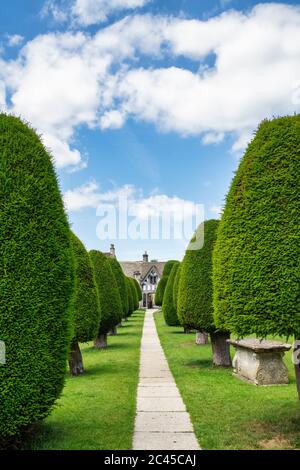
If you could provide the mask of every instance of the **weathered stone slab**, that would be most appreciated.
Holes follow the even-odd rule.
[[[193,428],[190,419],[189,414],[185,412],[176,413],[170,412],[140,412],[136,418],[136,423],[135,428],[137,432],[159,432],[163,433],[178,432],[193,432]]]
[[[290,349],[291,345],[275,341],[265,340],[261,341],[257,339],[246,339],[242,340],[229,340],[228,342],[234,346],[236,351],[233,361],[234,375],[256,385],[275,385],[286,384],[289,382],[288,375],[288,370],[283,361],[284,353]]]
[[[176,397],[180,398],[180,394],[176,386],[174,385],[171,385],[167,386],[162,386],[158,387],[154,386],[146,386],[148,387],[143,386],[139,386],[138,389],[138,397],[170,397]]]
[[[136,432],[134,436],[134,449],[137,450],[199,450],[199,445],[194,434],[195,433],[164,433]]]
[[[138,397],[137,402],[137,412],[142,411],[146,412],[149,411],[156,412],[154,411],[164,412],[168,411],[169,412],[179,412],[186,411],[186,408],[181,398],[182,397],[158,397],[154,399],[151,397]]]

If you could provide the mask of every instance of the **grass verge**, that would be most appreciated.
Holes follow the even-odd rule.
[[[45,450],[127,450],[132,448],[132,443],[136,405],[136,394],[138,379],[140,344],[144,315],[144,311],[136,311],[123,326],[118,329],[118,335],[109,337],[108,341],[109,347],[101,351],[93,349],[92,344],[82,345],[83,358],[86,371],[81,377],[67,377],[63,394],[49,417],[40,425],[30,446],[31,449]]]
[[[244,382],[232,376],[232,369],[223,369],[212,366],[211,345],[195,346],[195,334],[184,334],[181,327],[169,327],[165,325],[162,313],[155,313],[155,319],[160,339],[174,377],[191,417],[197,437],[203,449],[289,449],[300,448],[300,409],[298,401],[293,366],[290,354],[286,354],[285,361],[289,369],[290,385],[266,387],[258,387]]]

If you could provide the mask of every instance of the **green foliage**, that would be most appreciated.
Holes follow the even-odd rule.
[[[141,301],[142,299],[142,292],[139,282],[135,279],[133,279],[136,289],[138,297],[138,300]]]
[[[178,298],[178,316],[181,324],[187,327],[203,331],[211,332],[215,331],[215,327],[213,317],[213,302],[212,279],[212,253],[216,238],[219,221],[215,220],[209,220],[204,222],[204,242],[201,249],[196,250],[187,248],[181,267],[181,271]],[[196,230],[203,233],[203,223]],[[191,242],[195,241],[193,236]]]
[[[163,270],[163,276],[169,276],[172,270],[174,264],[175,264],[179,261],[175,260],[170,260],[166,262]]]
[[[100,335],[106,334],[115,326],[120,323],[122,316],[122,305],[116,280],[107,257],[102,252],[95,250],[91,250],[90,256],[94,269],[96,285],[97,285],[100,303],[100,310],[101,312],[98,333]]]
[[[74,336],[73,340],[79,342],[86,342],[92,340],[96,337],[100,320],[100,307],[98,293],[95,281],[93,267],[88,253],[82,243],[75,234],[71,232],[71,238],[75,261],[76,289],[76,293],[74,301]]]
[[[69,227],[51,159],[35,132],[17,118],[0,114],[0,312],[0,340],[4,342],[6,347],[6,364],[0,365],[0,445],[8,437],[16,434],[24,427],[47,416],[63,388],[66,366],[66,360],[72,333],[71,328],[71,302],[74,286],[74,270]]]
[[[125,276],[122,269],[120,264],[115,257],[109,257],[107,258],[109,262],[116,280],[118,286],[120,298],[121,300],[123,312],[123,317],[127,315],[128,309],[128,298],[125,281]]]
[[[130,277],[129,279],[130,281],[132,295],[133,301],[133,305],[134,311],[138,309],[139,305],[139,302],[138,295],[134,279]]]
[[[177,270],[174,282],[173,289],[173,298],[174,306],[177,313],[178,305],[178,298],[179,286],[181,270],[181,262],[177,268]]]
[[[249,145],[231,185],[220,225],[215,249],[213,274],[215,319],[217,327],[226,327],[240,337],[252,334],[263,337],[269,334],[290,335],[300,331],[300,246],[299,242],[300,210],[299,188],[300,184],[300,115],[261,122],[255,137]]]
[[[132,288],[132,284],[129,277],[127,277],[125,278],[126,282],[126,286],[128,301],[128,311],[126,317],[127,317],[131,316],[134,310],[134,302]]]
[[[168,276],[162,276],[157,286],[157,288],[155,294],[155,305],[160,306],[162,306],[164,293],[166,285],[168,280]]]
[[[176,261],[173,266],[167,282],[164,295],[163,300],[162,310],[166,324],[170,326],[177,326],[180,324],[178,318],[174,302],[173,289],[176,276],[180,263]]]

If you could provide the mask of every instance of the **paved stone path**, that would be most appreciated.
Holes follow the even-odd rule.
[[[140,373],[139,380],[137,400],[137,412],[136,417],[133,450],[199,450],[200,448],[194,433],[190,418],[170,370],[159,340],[153,316],[154,310],[147,310],[145,317],[141,347]]]

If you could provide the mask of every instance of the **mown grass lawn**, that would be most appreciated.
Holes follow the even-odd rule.
[[[30,446],[32,449],[76,450],[126,450],[132,448],[136,402],[136,392],[138,380],[140,344],[144,315],[144,311],[137,311],[130,317],[128,322],[118,329],[118,335],[108,338],[109,347],[105,350],[101,351],[93,349],[92,344],[82,345],[83,358],[86,370],[85,374],[79,377],[67,377],[63,394],[49,417],[40,425]]]
[[[300,448],[300,407],[298,402],[293,367],[290,354],[286,354],[285,360],[290,372],[290,385],[263,387],[258,387],[246,383],[232,376],[232,370],[212,367],[211,345],[195,346],[195,334],[184,334],[181,327],[166,327],[161,313],[156,313],[155,318],[159,336],[173,374],[184,401],[191,416],[196,434],[203,449],[283,449]]]

